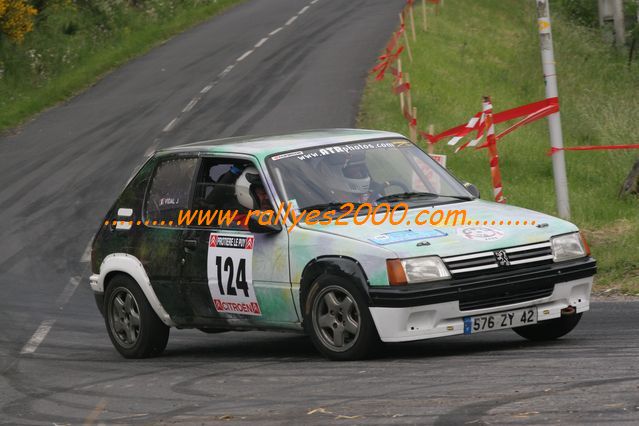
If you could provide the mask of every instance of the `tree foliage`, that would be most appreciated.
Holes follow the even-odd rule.
[[[37,13],[37,9],[32,6],[24,0],[0,0],[0,37],[6,37],[12,41],[17,42],[22,42],[26,34],[32,31],[34,27],[34,19]]]

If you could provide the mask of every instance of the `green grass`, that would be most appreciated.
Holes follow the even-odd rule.
[[[35,114],[64,100],[88,87],[106,73],[129,60],[144,53],[174,35],[219,13],[242,0],[220,0],[215,2],[208,0],[193,0],[178,2],[155,0],[140,8],[126,6],[99,7],[97,2],[91,8],[63,2],[54,3],[39,14],[35,31],[27,35],[24,44],[17,45],[0,38],[0,132],[15,127]]]
[[[404,70],[410,72],[414,105],[418,110],[419,127],[426,130],[428,124],[434,124],[437,132],[465,122],[481,108],[482,95],[491,95],[495,110],[499,111],[543,99],[544,91],[534,3],[517,0],[449,0],[439,16],[429,15],[429,31],[424,33],[418,25],[418,41],[411,44],[415,62],[409,63],[406,53],[402,55]],[[566,146],[639,143],[639,64],[628,67],[626,55],[612,49],[602,41],[597,30],[581,27],[554,14],[553,25],[564,139]],[[627,294],[639,294],[639,201],[638,197],[618,198],[619,188],[639,153],[632,151],[566,152],[572,219],[585,232],[601,268],[596,280],[597,290],[610,289]],[[545,118],[518,130],[499,141],[500,161],[505,194],[508,203],[556,215],[551,159],[546,154],[549,148],[548,127]],[[360,127],[382,129],[407,133],[407,124],[400,113],[398,97],[390,93],[390,77],[380,83],[370,79],[362,102],[359,120]],[[441,140],[435,152],[447,154],[449,169],[461,178],[476,184],[487,199],[492,192],[486,150],[466,150],[457,154]],[[414,17],[422,17],[419,8]]]

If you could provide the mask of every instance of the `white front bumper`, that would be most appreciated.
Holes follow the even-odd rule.
[[[589,310],[589,306],[593,277],[588,277],[580,279],[556,284],[553,293],[548,297],[520,303],[469,311],[460,311],[458,301],[420,306],[397,308],[373,307],[370,310],[381,340],[385,342],[398,342],[418,340],[460,334],[464,333],[464,317],[472,316],[515,309],[532,306],[536,306],[538,310],[538,321],[547,320],[557,318],[561,315],[560,311],[567,306],[575,306],[577,313]]]

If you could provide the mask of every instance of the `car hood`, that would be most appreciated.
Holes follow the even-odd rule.
[[[332,234],[343,237],[362,241],[393,251],[399,258],[433,255],[448,256],[492,250],[547,241],[551,236],[578,231],[577,227],[571,223],[545,214],[522,208],[480,200],[429,207],[417,207],[409,210],[401,225],[393,225],[386,221],[379,225],[372,225],[369,217],[364,225],[353,224],[353,217],[342,220],[348,225],[308,225],[300,223],[299,227]],[[445,226],[415,225],[415,217],[424,209],[430,210],[430,215],[423,214],[419,217],[420,221],[428,220],[435,211],[441,210],[445,217],[451,212],[466,210],[466,221],[472,221],[472,225]],[[362,221],[364,216],[359,216],[358,220]]]

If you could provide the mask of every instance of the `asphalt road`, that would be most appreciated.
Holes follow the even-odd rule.
[[[403,0],[251,0],[170,41],[112,73],[70,102],[45,112],[15,134],[0,138],[0,315],[0,422],[8,424],[191,423],[259,421],[267,423],[549,423],[600,423],[606,421],[639,422],[639,322],[638,303],[597,303],[569,339],[547,344],[530,344],[508,331],[387,347],[374,361],[335,364],[320,358],[304,336],[255,332],[206,335],[196,331],[173,331],[165,357],[141,361],[123,361],[111,346],[88,286],[87,246],[100,221],[136,165],[154,148],[232,135],[284,132],[312,128],[353,126],[365,76],[395,25]]]

